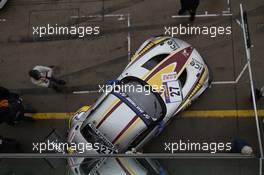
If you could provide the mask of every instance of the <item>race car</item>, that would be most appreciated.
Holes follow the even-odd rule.
[[[201,95],[210,84],[208,67],[196,49],[189,44],[179,39],[170,37],[159,36],[146,40],[136,52],[127,66],[120,76],[115,80],[107,84],[103,93],[92,107],[82,107],[70,120],[70,131],[68,137],[68,143],[91,143],[94,149],[86,151],[90,153],[104,153],[109,154],[117,152],[122,153],[132,149],[138,150],[152,138],[160,134],[165,126],[181,111],[187,107],[196,99]]]
[[[8,0],[0,0],[0,9],[2,9],[3,8],[7,1]]]
[[[76,158],[70,158],[69,161],[69,165],[70,170],[68,174],[73,175],[99,175],[97,174],[104,175],[158,175],[168,175],[167,171],[160,165],[158,161],[150,159],[128,158],[80,158],[74,157]]]

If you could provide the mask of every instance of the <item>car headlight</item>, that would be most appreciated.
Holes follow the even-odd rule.
[[[70,125],[72,125],[72,121],[75,120],[79,120],[82,115],[89,110],[90,106],[84,106],[78,110],[69,120],[69,128],[73,127]]]

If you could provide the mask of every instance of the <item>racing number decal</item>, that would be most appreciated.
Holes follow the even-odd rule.
[[[163,74],[162,76],[163,86],[165,88],[164,90],[166,103],[182,102],[182,96],[181,87],[179,81],[176,79],[177,75],[176,73],[171,73],[167,74]]]
[[[174,87],[169,87],[170,95],[170,96],[174,97],[175,96],[180,96],[180,90],[179,92],[180,88]]]
[[[106,146],[102,145],[101,146],[100,153],[105,154],[110,154],[114,153],[114,150],[111,149]]]
[[[168,94],[167,92],[168,97],[166,98],[166,102],[169,103],[179,102],[182,101],[182,97],[180,85],[178,81],[168,81],[170,82],[166,82],[167,90]]]
[[[106,148],[103,144],[101,147],[101,153],[106,154],[107,152],[105,151],[108,151],[107,146]]]

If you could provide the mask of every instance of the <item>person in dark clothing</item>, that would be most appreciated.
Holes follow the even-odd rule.
[[[4,87],[0,87],[0,101],[2,99],[6,99],[10,96],[10,92],[5,88]]]
[[[181,8],[178,13],[179,15],[183,15],[186,11],[189,11],[190,15],[190,21],[194,21],[196,13],[196,9],[198,8],[199,4],[199,0],[181,0]]]
[[[32,83],[38,86],[44,87],[47,88],[51,88],[58,92],[61,92],[62,90],[62,85],[63,87],[66,83],[64,80],[58,79],[53,76],[53,72],[54,66],[49,67],[47,66],[43,66],[37,65],[39,66],[36,66],[31,70],[28,72]]]
[[[0,87],[0,123],[7,122],[5,123],[9,123],[9,117],[8,119],[9,109],[9,104],[7,99],[9,98],[10,94],[10,93],[6,88]]]
[[[11,122],[9,116],[9,109],[6,107],[0,107],[0,124],[4,122],[5,122],[11,125]]]
[[[6,122],[6,123],[10,125],[14,125],[18,123],[19,121],[24,120],[28,121],[32,121],[34,120],[30,117],[24,116],[25,110],[21,99],[18,94],[9,92],[6,88],[0,87],[0,123]]]

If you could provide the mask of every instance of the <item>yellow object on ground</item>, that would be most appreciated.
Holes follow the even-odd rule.
[[[254,115],[254,110],[193,110],[191,111],[185,111],[178,114],[179,117],[188,118],[230,118],[234,117],[245,118],[253,117]],[[58,119],[64,119],[66,120],[71,118],[74,113],[37,113],[35,114],[26,114],[27,116],[31,116],[35,119],[39,120]],[[257,111],[259,112],[258,113],[259,117],[264,117],[264,110],[262,109]]]

